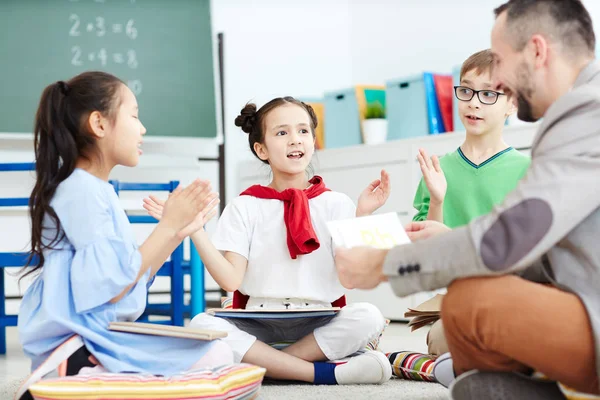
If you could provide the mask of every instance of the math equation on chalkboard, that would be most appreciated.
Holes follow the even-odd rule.
[[[106,3],[106,0],[92,0],[93,2],[98,3]],[[81,1],[79,0],[69,0],[69,2],[75,3]],[[131,3],[135,3],[137,1],[135,0],[127,0]],[[87,0],[89,1],[91,0]]]
[[[100,67],[125,66],[132,70],[136,70],[139,65],[136,50],[132,48],[138,35],[137,27],[133,18],[125,19],[121,21],[110,21],[101,15],[85,18],[76,13],[71,13],[68,18],[69,23],[68,36],[72,38],[83,38],[90,35],[98,39],[94,42],[100,45],[89,48],[79,44],[71,45],[71,65],[87,69]],[[130,48],[112,51],[102,46],[102,39],[110,36],[122,38],[121,42]],[[142,83],[140,79],[130,79],[127,83],[136,96],[142,93]],[[107,0],[87,0],[104,4]],[[83,0],[67,0],[73,4]],[[120,0],[130,2],[135,4],[135,0]]]

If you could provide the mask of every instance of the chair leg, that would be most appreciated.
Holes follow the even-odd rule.
[[[137,320],[137,322],[149,322],[148,305],[149,307],[149,295],[147,292],[146,297],[146,309],[143,313]]]
[[[172,324],[178,326],[184,326],[184,283],[183,268],[182,264],[183,260],[183,244],[180,244],[171,256],[172,264],[171,289],[171,296]]]
[[[7,324],[5,302],[5,275],[4,268],[0,268],[0,354],[6,354],[7,347],[6,342],[6,328]]]
[[[194,318],[197,315],[204,312],[206,307],[205,292],[205,267],[193,243],[190,242],[190,268],[191,286],[190,315],[190,319]]]

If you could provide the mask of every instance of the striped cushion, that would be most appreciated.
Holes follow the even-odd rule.
[[[394,352],[386,354],[391,364],[393,375],[402,379],[423,381],[436,382],[433,371],[436,356],[412,352]]]
[[[232,309],[233,307],[233,299],[229,297],[221,297],[221,307],[224,309]]]
[[[83,375],[43,380],[32,385],[29,389],[35,400],[71,400],[78,399],[85,400],[98,399],[107,400],[120,399],[124,400],[133,399],[155,400],[176,399],[184,399],[188,400],[201,399],[221,400],[226,399],[252,399],[257,397],[266,369],[248,364],[235,364],[213,369],[190,371],[186,373],[166,378],[149,375],[105,373],[94,375]]]

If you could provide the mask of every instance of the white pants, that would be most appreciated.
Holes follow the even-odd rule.
[[[224,319],[203,313],[196,316],[191,322],[190,326],[198,328],[226,331],[229,335],[221,340],[228,344],[233,351],[234,362],[239,363],[257,339],[268,344],[283,341],[296,341],[314,332],[316,342],[328,360],[338,360],[353,354],[365,348],[368,343],[380,335],[385,325],[385,319],[377,307],[367,303],[353,303],[342,308],[335,316],[310,318],[278,319]]]

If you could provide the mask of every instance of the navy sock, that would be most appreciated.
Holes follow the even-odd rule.
[[[336,385],[337,381],[335,377],[335,369],[337,365],[335,363],[319,362],[314,362],[314,384]]]

